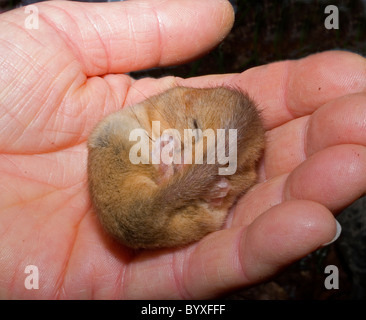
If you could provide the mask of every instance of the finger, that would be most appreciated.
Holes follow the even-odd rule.
[[[333,239],[336,233],[336,225],[334,217],[327,209],[319,204],[309,201],[288,201],[272,208],[258,218],[247,228],[240,228],[228,229],[212,234],[201,241],[196,248],[190,255],[189,262],[184,265],[183,278],[182,284],[189,298],[212,298],[227,291],[261,282],[277,273],[281,269],[311,252]]]
[[[307,126],[309,119],[309,115],[293,120],[271,130],[266,132],[266,142],[263,160],[263,169],[265,178],[268,179],[290,172],[306,159],[306,151],[304,147],[304,144],[306,140]]]
[[[246,92],[257,102],[261,110],[266,129],[271,129],[301,116],[309,115],[322,105],[334,99],[348,94],[366,91],[366,60],[359,55],[353,53],[341,51],[330,51],[316,54],[299,60],[278,62],[250,69],[240,74],[211,78],[207,76],[206,78],[190,79],[181,82],[182,84],[201,87],[207,86],[222,85],[237,87]]]
[[[285,174],[257,184],[251,188],[244,196],[240,198],[233,210],[229,212],[227,226],[228,228],[242,226],[248,226],[259,216],[274,206],[281,204],[284,200],[283,191],[289,174]]]
[[[366,101],[366,93],[357,93],[359,94],[348,95],[331,101],[320,108],[310,117],[307,130],[305,151],[308,156],[328,147],[340,144],[358,144],[366,146],[366,111],[365,107]]]
[[[330,51],[323,54],[312,55],[295,63],[294,70],[289,77],[288,93],[286,99],[288,108],[291,113],[296,116],[300,116],[310,114],[319,107],[329,101],[334,99],[351,93],[362,92],[366,90],[366,60],[361,56],[353,53],[342,51]]]
[[[151,0],[144,1],[131,1],[111,3],[92,3],[58,2],[39,3],[39,29],[28,31],[37,43],[49,48],[50,41],[55,44],[55,37],[61,37],[63,42],[70,48],[78,61],[82,63],[84,72],[89,76],[111,73],[121,73],[158,66],[181,63],[205,52],[219,43],[231,29],[234,18],[233,10],[229,2],[225,0],[214,1],[210,0],[197,1],[193,0],[173,0],[169,1]],[[8,15],[17,23],[21,22],[24,26],[24,10],[19,10]]]
[[[294,169],[308,157],[316,152],[331,146],[339,144],[360,144],[366,146],[366,122],[362,120],[366,118],[366,110],[364,107],[366,100],[366,93],[357,93],[335,99],[327,103],[314,112],[311,116],[305,116],[291,121],[273,129],[267,132],[266,147],[264,158],[264,176],[268,179],[278,175],[291,172]]]
[[[330,210],[335,212],[339,211],[356,200],[366,192],[366,149],[364,146],[348,144],[330,147],[318,152],[302,163],[289,174],[280,175],[258,184],[239,200],[234,210],[229,217],[228,227],[247,226],[266,210],[287,200],[299,199],[315,201],[325,206]]]
[[[342,209],[363,195],[366,189],[366,147],[358,145],[337,145],[318,152],[304,162],[289,175],[284,188],[284,200],[297,199],[305,199],[315,201],[322,204],[332,211],[336,211]]]

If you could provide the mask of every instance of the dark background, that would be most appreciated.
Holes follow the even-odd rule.
[[[159,77],[170,75],[189,77],[209,74],[241,72],[252,67],[280,60],[301,58],[313,53],[335,49],[348,50],[366,56],[366,0],[332,1],[316,1],[298,0],[276,1],[232,0],[236,13],[236,20],[233,28],[229,35],[218,47],[199,59],[181,66],[153,69],[130,73],[135,78],[147,77]],[[318,299],[323,300],[366,299],[366,199],[362,198],[341,213],[337,218],[342,226],[342,234],[336,243],[311,254],[289,267],[278,276],[270,281],[227,296],[226,299]],[[325,278],[324,269],[329,263],[339,267],[339,290],[327,290],[324,285]],[[326,5],[336,5],[339,10],[339,30],[327,30],[324,25],[324,21],[327,16],[324,12]],[[33,0],[13,1],[0,0],[0,12],[37,1]]]
[[[248,68],[280,60],[301,58],[316,52],[338,49],[349,50],[364,55],[366,54],[366,1],[359,0],[347,1],[308,1],[304,0],[270,1],[240,0],[233,0],[236,16],[234,27],[228,36],[217,48],[207,55],[191,63],[179,67],[158,69],[132,74],[137,77],[144,76],[160,76],[173,74],[177,76],[188,77],[208,74],[241,72]],[[325,7],[330,4],[335,5],[339,8],[339,30],[327,30],[324,26],[324,20],[329,15],[324,13]]]

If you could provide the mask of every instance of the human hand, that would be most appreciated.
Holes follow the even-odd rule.
[[[165,65],[191,58],[217,44],[230,29],[233,17],[230,6],[224,1],[181,1],[155,1],[104,4],[48,3],[37,4],[40,14],[39,30],[24,30],[24,10],[20,9],[0,15],[1,44],[0,66],[5,71],[0,74],[1,141],[0,172],[0,297],[9,298],[211,298],[233,289],[261,281],[335,237],[335,223],[333,214],[362,195],[365,189],[365,118],[362,104],[365,100],[365,60],[357,55],[343,52],[328,52],[297,61],[276,63],[251,69],[241,74],[209,76],[184,80],[172,77],[136,81],[121,73],[159,65]],[[104,233],[91,206],[87,188],[86,165],[87,154],[86,139],[93,127],[104,115],[140,101],[149,95],[163,91],[175,85],[198,86],[230,85],[244,89],[259,103],[267,131],[267,148],[260,170],[261,182],[244,196],[230,215],[225,229],[211,234],[187,248],[134,252],[117,244]],[[39,269],[39,290],[27,290],[24,285],[26,265],[36,265]]]

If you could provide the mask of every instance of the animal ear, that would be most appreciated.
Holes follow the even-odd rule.
[[[225,198],[229,192],[231,188],[229,181],[225,178],[222,178],[216,182],[205,198],[206,202],[210,205],[214,207],[220,206]]]

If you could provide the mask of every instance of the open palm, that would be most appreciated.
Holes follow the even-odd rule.
[[[327,52],[296,61],[280,62],[252,69],[240,74],[209,76],[184,80],[172,77],[135,81],[123,73],[154,66],[170,64],[190,59],[217,44],[231,28],[233,16],[231,8],[225,1],[155,1],[99,4],[51,2],[39,4],[39,29],[29,30],[24,27],[24,8],[0,15],[0,153],[0,297],[6,298],[211,298],[230,290],[261,281],[273,275],[282,268],[331,240],[335,233],[334,213],[361,196],[366,188],[366,110],[364,106],[366,99],[366,61],[358,55],[342,52]],[[236,86],[246,91],[259,103],[267,131],[267,147],[260,169],[260,183],[244,196],[230,215],[225,229],[208,235],[202,241],[185,248],[134,252],[119,245],[109,238],[101,228],[89,200],[86,171],[87,152],[86,140],[93,127],[104,115],[176,85],[199,87],[221,85]],[[25,286],[25,267],[33,264],[39,268],[39,289],[28,290]]]

